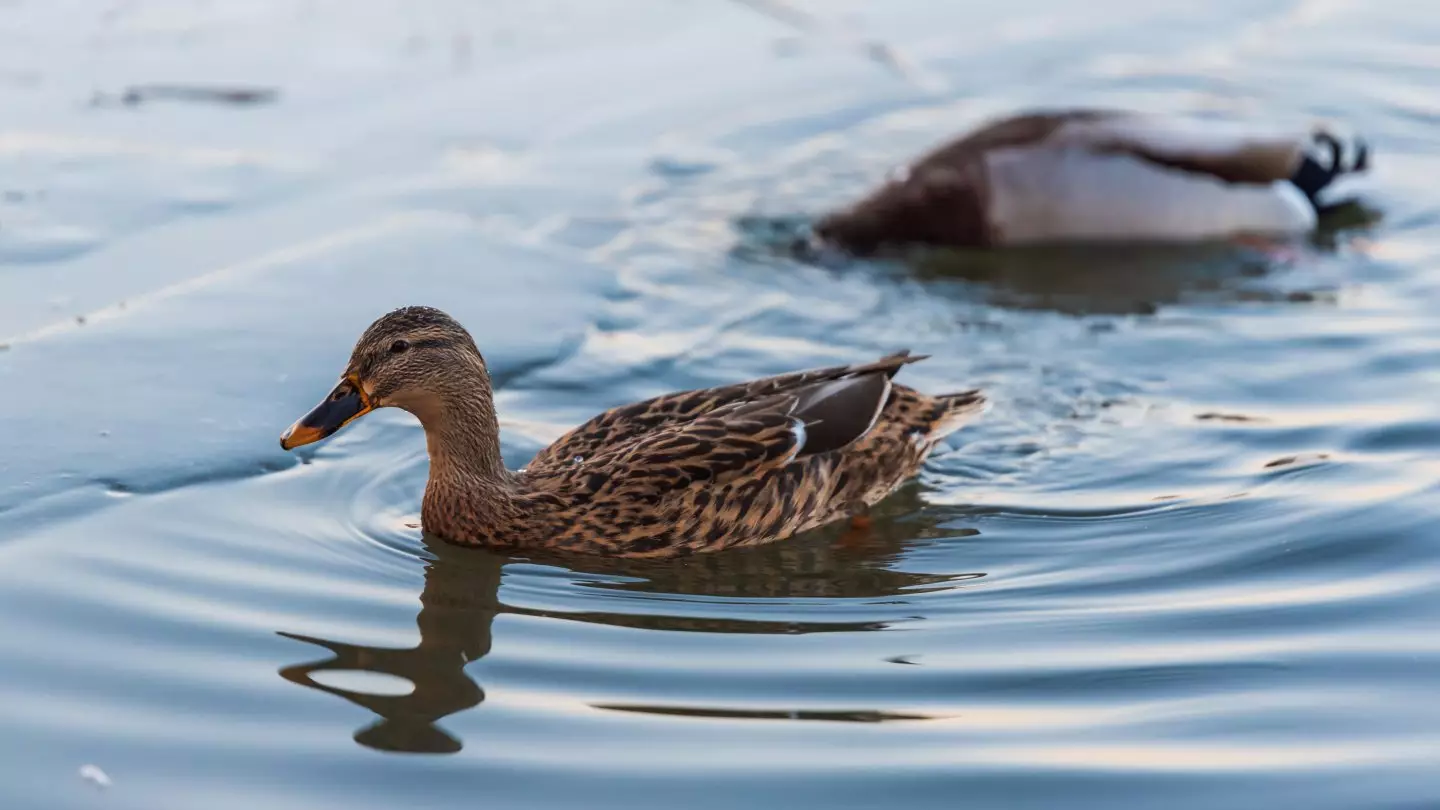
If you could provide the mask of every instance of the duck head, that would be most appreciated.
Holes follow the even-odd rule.
[[[287,450],[320,441],[373,410],[385,407],[397,407],[416,415],[424,425],[443,421],[448,402],[461,401],[489,392],[489,379],[482,357],[469,333],[449,315],[435,308],[414,306],[391,311],[371,324],[357,341],[342,377],[322,402],[294,423],[281,437],[281,447]]]

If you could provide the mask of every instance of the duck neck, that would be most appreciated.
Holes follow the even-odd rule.
[[[505,467],[500,449],[498,424],[488,377],[481,365],[454,376],[455,387],[407,407],[420,421],[425,431],[430,467],[421,517],[427,529],[455,542],[478,542],[501,533],[512,516],[515,478]]]
[[[437,478],[464,482],[468,484],[504,488],[512,477],[504,465],[499,446],[498,421],[488,395],[483,398],[477,396],[469,400],[443,404],[440,413],[429,417],[417,414],[425,430],[430,463],[430,479],[433,483]]]

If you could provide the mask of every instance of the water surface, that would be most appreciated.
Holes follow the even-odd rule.
[[[516,2],[192,4],[152,1],[114,5],[17,3],[0,9],[0,167],[0,436],[0,806],[61,808],[566,807],[1212,807],[1415,808],[1440,804],[1437,504],[1440,367],[1435,46],[1440,14],[1397,2],[1065,3],[1035,0],[980,9],[920,2],[823,4],[831,32],[803,34],[742,4]],[[836,527],[770,546],[665,564],[500,556],[442,545],[414,526],[427,468],[418,424],[398,412],[373,415],[322,446],[282,454],[278,433],[330,386],[360,329],[383,310],[413,302],[442,305],[470,326],[496,374],[507,456],[514,465],[594,411],[656,393],[911,349],[933,357],[903,372],[922,391],[984,386],[995,406],[938,452],[920,478],[884,504],[870,533]],[[857,193],[906,156],[999,110],[1062,102],[1357,123],[1377,149],[1376,174],[1354,189],[1373,210],[1276,253],[1218,246],[934,255],[841,265],[800,263],[778,249],[806,218]],[[238,98],[126,91],[186,83],[256,92]],[[914,69],[904,76],[864,57],[866,40],[882,41]],[[107,789],[79,777],[88,764],[109,776]]]

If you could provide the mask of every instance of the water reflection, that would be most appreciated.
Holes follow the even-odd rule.
[[[279,674],[290,682],[336,696],[372,711],[379,718],[353,734],[356,742],[377,750],[441,754],[461,751],[463,742],[437,725],[444,719],[482,704],[486,693],[465,668],[492,651],[494,618],[502,612],[561,620],[676,632],[775,634],[878,630],[888,626],[884,620],[841,619],[819,620],[785,615],[795,600],[883,600],[891,610],[908,595],[949,588],[984,575],[978,572],[947,575],[908,573],[893,568],[903,548],[919,536],[940,534],[936,524],[894,520],[894,513],[913,513],[919,496],[911,489],[884,504],[871,528],[861,531],[842,526],[771,545],[641,565],[584,558],[509,559],[481,550],[458,548],[427,537],[426,544],[434,558],[427,566],[417,619],[420,641],[410,648],[368,646],[285,632],[280,635],[328,650],[327,658],[280,668]],[[861,708],[823,711],[637,705],[596,703],[594,708],[675,715],[865,722],[926,719]],[[520,591],[547,589],[546,600],[585,603],[610,590],[661,595],[667,614],[533,608],[501,602],[501,579],[522,580]],[[407,694],[381,693],[328,683],[327,673],[363,673],[403,679],[414,686]],[[737,617],[712,601],[716,597],[758,600],[777,618]],[[610,599],[606,604],[637,605],[632,599]]]
[[[759,710],[621,704],[593,704],[596,708],[633,713],[703,718],[810,721],[859,723],[875,723],[901,721],[917,721],[938,719],[931,715],[870,710],[787,710],[779,709]]]
[[[1307,253],[1332,254],[1379,222],[1380,212],[1355,199],[1347,199],[1323,210],[1319,228],[1304,241],[1281,241],[1127,244],[1111,243],[1030,246],[995,250],[918,249],[889,255],[890,260],[906,275],[943,294],[947,285],[963,287],[963,296],[1010,309],[1046,310],[1075,315],[1149,315],[1163,306],[1184,303],[1286,302],[1299,303],[1333,303],[1334,292],[1326,287],[1296,288],[1275,283],[1272,274],[1302,258]],[[749,216],[735,222],[740,239],[731,252],[747,262],[773,262],[793,259],[839,268],[853,261],[807,241],[808,224],[803,218]]]
[[[1196,245],[1117,245],[1028,247],[999,251],[924,251],[908,259],[906,266],[911,276],[927,283],[963,282],[977,289],[984,302],[1013,309],[1042,309],[1077,315],[1126,315],[1154,313],[1160,306],[1209,297],[1232,301],[1243,297],[1282,298],[1252,282],[1271,273],[1275,260],[1257,251],[1217,243]]]
[[[982,286],[985,303],[1015,309],[1044,309],[1076,315],[1118,315],[1149,314],[1166,305],[1247,302],[1334,303],[1333,289],[1282,286],[1270,278],[1274,272],[1302,258],[1306,250],[1323,255],[1333,253],[1378,218],[1378,214],[1353,199],[1326,209],[1319,228],[1306,239],[1293,242],[1257,240],[1252,244],[1217,242],[1186,244],[1112,244],[1039,246],[998,251],[920,251],[907,258],[906,265],[913,277],[927,282],[960,281]]]
[[[492,622],[502,608],[498,596],[503,559],[483,552],[465,556],[450,554],[439,557],[427,567],[417,623],[421,640],[412,648],[373,647],[311,637],[281,631],[280,635],[328,649],[332,657],[282,668],[278,673],[288,681],[341,697],[376,714],[381,719],[355,733],[355,742],[378,750],[424,753],[454,753],[462,749],[462,742],[435,725],[441,719],[484,702],[485,691],[464,672],[465,665],[490,653],[492,642]],[[375,694],[318,682],[314,673],[356,671],[399,677],[414,685],[410,694]],[[443,552],[439,543],[430,544]]]

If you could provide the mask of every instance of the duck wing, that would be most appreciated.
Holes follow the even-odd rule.
[[[1302,164],[1310,137],[1305,133],[1259,127],[1252,123],[1140,115],[1136,114],[1070,120],[1059,126],[1045,140],[1046,145],[1083,147],[1102,154],[1126,154],[1151,163],[1194,174],[1208,175],[1226,183],[1262,185],[1290,179]]]
[[[1336,139],[1324,132],[1308,136],[1305,132],[1271,129],[1247,122],[1154,115],[1102,109],[1073,109],[1027,113],[1000,118],[981,126],[970,133],[925,155],[912,168],[912,173],[958,168],[995,150],[1079,147],[1103,154],[1127,154],[1146,161],[1182,171],[1209,175],[1228,183],[1263,184],[1290,179],[1304,160],[1306,148],[1314,141],[1328,146]]]
[[[706,442],[726,441],[745,446],[737,452],[756,453],[749,442],[790,442],[790,446],[781,453],[817,453],[843,446],[868,431],[889,393],[889,381],[902,366],[925,358],[902,351],[871,363],[806,370],[727,386],[673,393],[609,410],[576,427],[538,454],[529,466],[533,468],[570,464],[577,457],[584,459],[647,446],[663,454],[668,441],[698,448],[687,452],[698,454]],[[772,430],[790,434],[798,421],[803,433],[787,439],[772,434]]]
[[[591,498],[655,504],[664,494],[702,483],[721,485],[746,477],[757,477],[801,459],[841,449],[867,434],[873,428],[891,392],[891,380],[887,369],[873,369],[833,379],[824,379],[790,387],[757,400],[732,402],[688,421],[666,424],[622,445],[604,450],[575,467]]]

